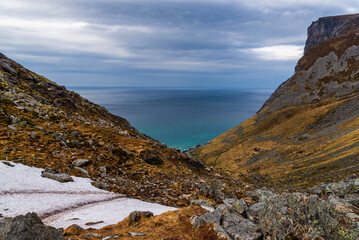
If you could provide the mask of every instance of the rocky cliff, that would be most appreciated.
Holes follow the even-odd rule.
[[[331,38],[335,37],[359,30],[359,14],[354,14],[352,15],[336,16],[319,18],[318,20],[312,23],[307,32],[308,37],[305,46],[304,51],[306,52],[311,47]]]
[[[359,151],[358,139],[359,135],[359,41],[358,29],[359,21],[359,15],[348,15],[322,18],[312,24],[309,28],[305,54],[298,62],[293,76],[278,87],[256,115],[234,128],[216,138],[206,145],[198,149],[193,153],[209,165],[228,170],[235,175],[242,176],[263,185],[268,185],[278,188],[301,188],[320,182],[328,180],[339,179],[349,175],[357,174],[359,167],[357,163]]]

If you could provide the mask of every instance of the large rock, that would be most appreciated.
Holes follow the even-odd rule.
[[[330,201],[326,201],[315,195],[308,195],[300,193],[285,193],[281,195],[271,197],[265,201],[263,210],[260,215],[260,227],[264,235],[265,239],[285,239],[291,237],[291,239],[312,239],[317,236],[326,239],[359,239],[359,229],[358,225],[350,216],[351,212],[344,204],[338,205],[334,200]]]
[[[243,198],[239,199],[241,200],[235,199],[226,199],[223,201],[227,208],[232,212],[237,212],[238,214],[242,214],[247,210],[247,206]]]
[[[47,178],[64,183],[65,182],[72,182],[74,181],[72,177],[67,174],[60,173],[54,172],[56,171],[52,171],[49,169],[44,169],[46,170],[42,171],[42,175],[40,176]]]
[[[85,159],[76,159],[78,160],[75,160],[71,163],[76,167],[83,167],[87,166],[90,162],[89,160]]]
[[[248,219],[246,219],[241,216],[237,214],[229,213],[228,213],[223,216],[222,222],[222,226],[230,236],[236,240],[254,240],[259,239],[262,235],[260,228],[258,226]]]
[[[44,225],[41,220],[36,213],[29,213],[25,215],[26,216],[21,215],[9,220],[2,222],[4,220],[0,220],[0,239],[9,240],[66,240],[63,236],[63,229],[56,229],[52,227]]]
[[[0,62],[0,69],[1,67],[4,71],[14,75],[18,74],[17,73],[12,67],[11,68],[9,64],[2,60]]]
[[[162,165],[163,163],[163,162],[162,158],[161,158],[156,150],[149,150],[145,149],[147,150],[142,150],[140,153],[140,155],[146,163],[150,164],[151,165]]]

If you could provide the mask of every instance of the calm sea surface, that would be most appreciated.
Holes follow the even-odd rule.
[[[130,121],[131,125],[140,131],[172,147],[183,149],[199,144],[203,144],[222,133],[254,115],[259,109],[272,92],[272,90],[232,89],[190,89],[168,88],[95,88],[71,87],[70,89],[77,92],[82,96],[93,102],[105,107],[112,113],[125,118]]]

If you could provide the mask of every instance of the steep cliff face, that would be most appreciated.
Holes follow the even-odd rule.
[[[319,18],[318,20],[312,23],[307,32],[308,37],[306,42],[305,49],[305,53],[311,47],[316,45],[324,41],[337,36],[342,35],[359,30],[359,14],[354,14],[352,15],[336,16]]]
[[[255,116],[216,138],[206,145],[196,150],[195,154],[208,164],[231,171],[235,175],[241,175],[264,185],[271,185],[275,187],[303,187],[330,179],[338,179],[358,172],[359,167],[357,163],[359,151],[359,37],[357,33],[359,21],[358,15],[343,16],[322,18],[312,24],[308,31],[308,37],[305,54],[298,62],[294,75],[280,86],[265,103],[261,109]]]

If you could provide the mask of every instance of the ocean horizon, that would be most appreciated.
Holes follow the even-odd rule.
[[[141,132],[168,145],[169,146],[183,150],[197,145],[201,145],[206,143],[217,136],[241,123],[254,115],[268,98],[274,89],[227,88],[183,88],[149,87],[68,87],[68,89],[76,92],[89,100],[106,108],[112,113],[127,119],[131,125]]]

